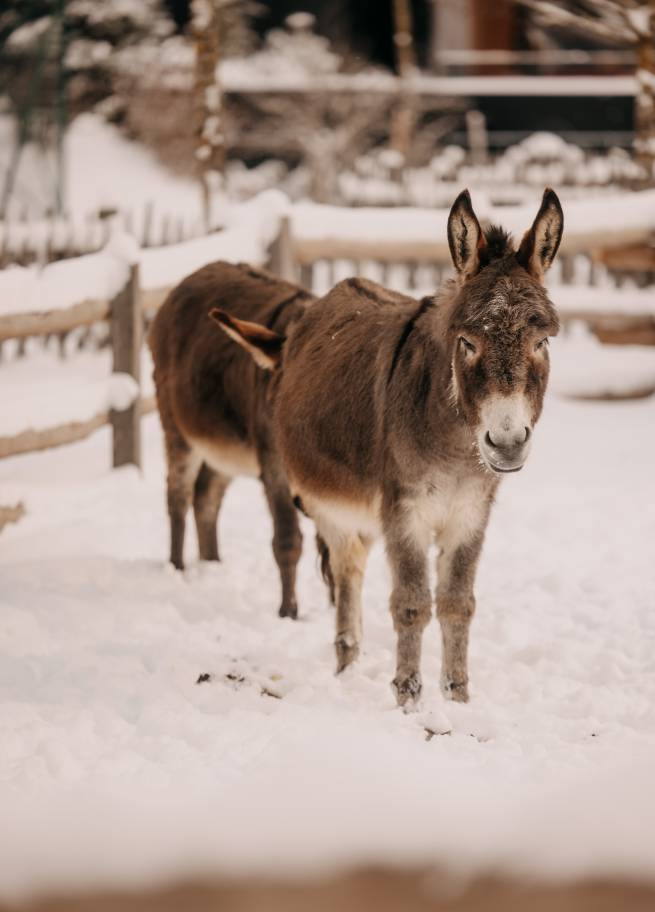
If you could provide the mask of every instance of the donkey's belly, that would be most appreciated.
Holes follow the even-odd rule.
[[[305,509],[318,525],[327,524],[344,535],[361,535],[371,538],[375,538],[382,534],[382,527],[380,517],[380,506],[381,498],[377,496],[368,501],[325,495],[318,496],[314,494],[300,492],[300,496]]]
[[[260,467],[255,450],[247,445],[225,440],[211,440],[194,438],[190,441],[194,449],[209,467],[222,474],[230,477],[243,476],[260,477]]]

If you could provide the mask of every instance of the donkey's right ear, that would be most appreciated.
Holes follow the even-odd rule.
[[[464,190],[459,194],[450,211],[447,230],[449,247],[452,259],[456,269],[462,278],[467,278],[473,275],[478,271],[480,263],[480,252],[485,244],[484,236],[477,218],[473,210],[469,190]]]
[[[285,337],[274,332],[265,327],[255,323],[237,319],[219,308],[215,308],[210,311],[209,316],[218,323],[228,336],[244,348],[248,352],[259,367],[268,370],[272,370],[279,365]]]

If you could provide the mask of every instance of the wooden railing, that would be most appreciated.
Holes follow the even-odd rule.
[[[113,300],[86,300],[68,307],[41,313],[10,314],[0,315],[0,342],[64,333],[100,322],[109,322],[112,354],[112,372],[130,375],[140,388],[140,365],[144,317],[158,308],[168,293],[168,287],[144,292],[139,287],[139,266],[132,264],[127,282]],[[80,441],[105,425],[111,425],[113,438],[113,466],[117,467],[127,464],[141,465],[140,417],[156,408],[154,398],[138,396],[126,410],[109,409],[82,420],[72,420],[63,424],[43,429],[27,429],[16,434],[0,437],[0,458],[23,454]]]

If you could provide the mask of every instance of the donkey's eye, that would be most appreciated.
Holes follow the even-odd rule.
[[[542,339],[535,345],[535,351],[538,351],[543,349],[547,347],[548,345],[548,338],[546,337]]]
[[[460,335],[459,340],[462,347],[466,353],[472,354],[476,352],[476,349],[474,345],[464,337]]]

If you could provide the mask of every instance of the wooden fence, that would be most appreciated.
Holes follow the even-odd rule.
[[[19,219],[0,220],[0,269],[12,265],[29,265],[36,262],[42,264],[97,252],[104,247],[117,224],[128,234],[135,237],[142,249],[162,247],[197,238],[206,232],[201,219],[192,220],[171,214],[155,215],[153,203],[147,203],[141,213],[109,211],[87,221],[83,224],[74,224],[70,219],[58,217],[35,222],[28,220],[26,215]]]
[[[133,264],[125,285],[113,300],[87,300],[65,308],[42,313],[10,314],[0,315],[0,342],[54,334],[61,334],[100,322],[109,322],[112,353],[112,372],[129,374],[140,387],[140,364],[144,318],[158,308],[168,292],[168,288],[145,292],[139,288],[139,267]],[[33,452],[82,440],[101,427],[110,424],[113,434],[113,466],[117,467],[127,464],[141,465],[140,417],[155,408],[154,397],[138,397],[127,409],[102,411],[89,418],[41,430],[29,429],[14,435],[0,437],[0,458]]]
[[[269,266],[277,275],[319,292],[319,283],[328,288],[345,275],[367,275],[374,268],[376,280],[394,286],[394,271],[401,270],[406,291],[437,287],[450,266],[450,256],[445,243],[421,243],[390,240],[372,242],[365,239],[342,241],[338,239],[309,240],[293,234],[289,217],[282,219],[278,235],[271,248]],[[114,372],[128,373],[140,386],[140,361],[144,324],[156,311],[170,291],[169,287],[147,290],[139,288],[139,268],[132,265],[126,285],[113,300],[88,300],[51,312],[0,315],[0,343],[12,339],[20,341],[32,336],[60,335],[100,322],[109,322]],[[113,429],[113,465],[140,464],[140,417],[155,408],[155,398],[139,396],[127,410],[101,412],[88,419],[42,430],[27,430],[14,436],[0,437],[0,458],[36,451],[81,440],[108,423]],[[648,237],[629,237],[630,247],[618,236],[610,247],[601,247],[594,239],[574,237],[564,242],[561,254],[561,279],[564,284],[571,282],[575,271],[575,258],[584,253],[589,262],[588,280],[593,284],[596,267],[603,267],[613,272],[619,285],[626,274],[635,277],[639,284],[655,281],[655,252]],[[655,316],[648,314],[567,309],[561,313],[562,322],[584,321],[604,343],[655,344]]]

